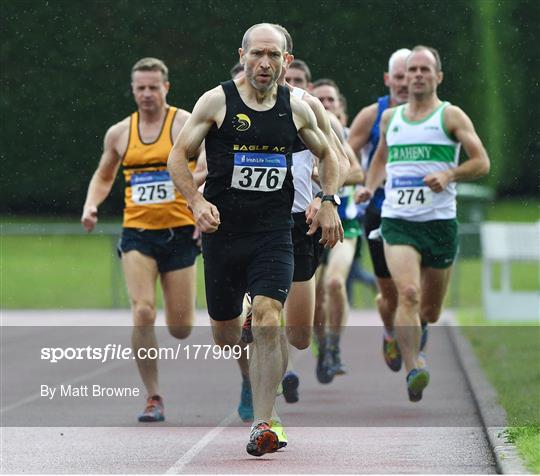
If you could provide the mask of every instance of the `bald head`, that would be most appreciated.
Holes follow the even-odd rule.
[[[242,48],[245,52],[249,49],[251,37],[255,32],[260,33],[258,32],[274,35],[277,41],[280,46],[282,52],[286,51],[286,39],[282,31],[279,30],[275,25],[268,23],[260,23],[250,27],[244,34],[242,41]]]
[[[290,54],[294,53],[293,52],[293,43],[292,38],[290,34],[286,28],[281,25],[277,24],[272,24],[278,31],[282,33],[285,39],[285,50]]]
[[[409,56],[407,62],[413,55],[418,53],[429,57],[432,62],[434,67],[437,72],[442,72],[442,65],[439,53],[435,48],[427,46],[422,45],[418,45],[413,48],[411,53]]]

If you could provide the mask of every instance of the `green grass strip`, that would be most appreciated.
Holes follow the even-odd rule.
[[[492,323],[484,319],[482,312],[478,310],[461,310],[458,317],[464,333],[471,343],[482,368],[498,394],[498,401],[507,413],[507,423],[510,427],[506,437],[517,446],[529,469],[536,473],[540,473],[540,404],[540,326],[536,323]]]

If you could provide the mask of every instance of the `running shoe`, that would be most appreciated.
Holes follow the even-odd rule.
[[[333,357],[330,351],[324,346],[320,346],[316,369],[316,376],[318,380],[321,384],[327,384],[331,383],[335,375],[336,370]]]
[[[346,369],[344,364],[342,363],[340,355],[340,351],[339,347],[337,347],[331,351],[334,364],[334,369],[335,375],[342,375],[346,374]]]
[[[163,400],[159,395],[155,395],[149,398],[148,398],[145,410],[138,418],[138,422],[160,422],[165,420],[164,413],[164,407]]]
[[[392,371],[396,372],[400,371],[402,364],[402,359],[398,344],[397,339],[393,338],[388,338],[387,336],[383,336],[383,353],[384,359],[387,365]]]
[[[242,328],[241,340],[248,344],[253,342],[253,335],[251,326],[252,324],[252,304],[250,295],[247,292],[244,297],[243,304],[243,308],[245,311],[245,315],[244,322]]]
[[[270,419],[270,425],[271,429],[275,432],[278,438],[278,448],[280,449],[286,447],[288,443],[288,439],[283,426],[280,420],[276,418]]]
[[[283,395],[287,403],[295,403],[299,401],[299,395],[298,391],[299,383],[299,378],[294,372],[290,371],[285,374],[285,375],[282,381]]]
[[[421,327],[422,331],[421,338],[420,347],[420,351],[424,350],[425,347],[427,343],[428,337],[428,323],[424,321],[421,321]]]
[[[277,434],[274,432],[266,422],[262,422],[252,427],[249,442],[247,445],[246,450],[250,455],[258,457],[268,453],[276,452],[279,448],[279,442]]]
[[[252,391],[251,386],[249,380],[243,380],[242,383],[240,402],[237,409],[239,417],[245,422],[253,420],[254,416],[253,410]]]
[[[411,370],[407,376],[407,385],[409,398],[411,402],[417,402],[421,400],[423,391],[427,386],[429,382],[429,373],[427,369],[423,368],[419,369],[417,368]]]

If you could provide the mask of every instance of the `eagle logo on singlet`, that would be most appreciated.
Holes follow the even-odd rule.
[[[233,122],[233,126],[238,132],[246,131],[250,128],[251,124],[251,120],[250,119],[246,114],[240,113],[234,117]]]

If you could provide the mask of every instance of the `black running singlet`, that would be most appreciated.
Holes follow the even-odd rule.
[[[244,104],[233,80],[221,84],[225,93],[226,101],[226,114],[220,129],[214,123],[207,136],[205,142],[208,170],[204,193],[204,197],[219,209],[221,222],[218,232],[259,232],[291,228],[292,223],[291,214],[294,192],[291,168],[293,146],[298,135],[291,112],[289,88],[278,86],[277,97],[274,107],[266,111],[255,111]]]

